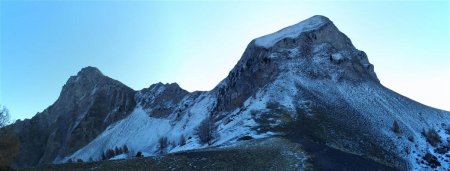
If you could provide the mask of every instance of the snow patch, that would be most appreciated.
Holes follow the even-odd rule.
[[[299,36],[302,32],[304,32],[319,28],[329,22],[331,22],[326,17],[322,16],[314,16],[310,18],[303,21],[299,23],[288,27],[271,34],[255,39],[255,44],[266,48],[272,47],[275,44],[281,40],[285,38],[295,38]]]
[[[111,160],[116,160],[125,159],[129,158],[128,154],[122,154],[115,156],[110,159]]]
[[[344,59],[345,57],[340,53],[335,53],[331,55],[332,59],[335,61],[340,61]]]
[[[87,145],[73,154],[73,155],[68,158],[77,159],[81,159],[85,161],[91,157],[94,159],[100,159],[101,154],[108,149],[113,149],[116,147],[121,147],[126,144],[131,151],[138,151],[147,149],[147,150],[155,148],[156,143],[159,137],[167,134],[170,129],[169,121],[165,119],[151,118],[141,107],[137,107],[128,117],[109,127],[101,134]]]

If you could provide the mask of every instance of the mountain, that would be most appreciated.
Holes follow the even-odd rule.
[[[239,61],[226,78],[210,91],[186,92],[175,83],[167,84],[158,83],[139,91],[134,91],[120,83],[105,76],[93,67],[83,68],[76,77],[71,77],[64,87],[58,100],[46,110],[31,119],[14,124],[23,144],[17,164],[21,166],[27,166],[45,163],[63,163],[69,160],[100,160],[105,151],[127,145],[133,155],[140,150],[146,157],[162,153],[176,153],[183,154],[183,151],[207,148],[224,149],[249,139],[266,139],[272,137],[279,137],[302,146],[306,152],[313,156],[317,148],[326,149],[338,156],[352,155],[365,161],[369,161],[397,170],[421,170],[429,168],[444,170],[449,167],[450,153],[450,113],[423,105],[390,90],[381,84],[365,53],[355,48],[349,38],[344,34],[325,16],[314,16],[299,23],[251,41]],[[209,121],[211,127],[217,129],[210,143],[201,143],[198,132],[199,126],[205,121]],[[317,161],[332,160],[331,155],[315,154]],[[168,146],[163,149],[159,149],[162,138],[167,138]],[[179,143],[183,136],[186,140],[185,144]],[[247,143],[244,148],[250,148],[253,144]],[[298,158],[305,162],[303,157]]]
[[[42,112],[37,114],[31,119],[16,122],[13,126],[16,127],[21,142],[19,158],[17,160],[18,166],[31,166],[44,163],[48,163],[71,154],[84,146],[104,131],[107,126],[124,118],[132,111],[136,104],[134,97],[135,91],[119,82],[103,75],[97,68],[91,67],[85,67],[76,76],[72,76],[63,87],[59,97],[56,102]]]

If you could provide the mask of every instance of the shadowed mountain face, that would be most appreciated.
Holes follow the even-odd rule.
[[[168,153],[207,147],[200,142],[196,130],[203,119],[209,116],[217,127],[217,132],[212,141],[212,145],[223,146],[232,144],[244,137],[260,138],[278,135],[297,143],[313,142],[331,149],[331,154],[351,153],[352,158],[359,156],[366,162],[371,161],[394,168],[405,170],[418,170],[426,168],[442,169],[448,167],[450,132],[450,113],[417,103],[390,90],[381,85],[365,53],[355,48],[348,37],[339,31],[328,18],[321,16],[314,16],[306,20],[271,34],[252,40],[239,61],[226,78],[211,91],[190,93],[182,89],[176,84],[155,84],[146,89],[136,92],[120,83],[105,76],[95,68],[89,67],[82,69],[77,76],[71,77],[64,87],[58,100],[51,106],[31,119],[14,124],[22,142],[20,158],[16,162],[21,166],[26,166],[52,162],[59,163],[77,159],[86,161],[90,158],[96,160],[105,150],[126,144],[134,151],[141,151],[148,155],[159,155],[158,138],[165,137],[174,144],[164,149]],[[187,138],[186,145],[176,145],[181,136]],[[329,153],[309,150],[322,156]],[[323,158],[315,163],[328,163]]]
[[[42,163],[51,163],[55,158],[67,156],[85,145],[93,139],[105,129],[108,125],[122,119],[132,111],[136,103],[134,99],[134,90],[117,81],[105,76],[97,69],[93,67],[85,67],[76,76],[72,76],[63,87],[60,96],[55,103],[31,119],[18,122],[14,124],[18,132],[21,142],[20,155],[18,162],[18,166],[30,166]]]

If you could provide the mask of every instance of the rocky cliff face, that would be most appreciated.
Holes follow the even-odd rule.
[[[137,93],[136,97],[138,102],[143,109],[147,110],[149,114],[150,112],[152,117],[157,117],[162,118],[166,117],[170,114],[176,112],[175,110],[179,104],[179,103],[185,96],[189,94],[186,90],[181,89],[177,83],[167,84],[158,83],[152,85],[148,88],[142,90]]]
[[[21,121],[15,124],[18,131],[21,142],[20,156],[17,163],[20,166],[27,166],[45,163],[50,163],[56,159],[70,154],[87,144],[105,129],[108,125],[122,119],[128,115],[135,106],[134,96],[135,92],[130,88],[117,81],[103,75],[97,68],[91,67],[85,67],[76,76],[72,76],[63,87],[60,96],[55,103],[42,112],[38,114],[30,120]]]
[[[350,39],[344,34],[340,32],[328,18],[321,16],[315,16],[309,19],[271,34],[255,39],[249,44],[242,57],[226,79],[216,88],[219,94],[217,110],[222,111],[229,111],[242,105],[245,100],[263,87],[274,81],[281,72],[293,71],[305,74],[312,78],[322,79],[331,78],[337,80],[346,79],[344,80],[363,81],[370,80],[379,82],[374,71],[373,65],[369,63],[368,59],[365,53],[356,49],[352,44]],[[296,63],[303,63],[302,68],[283,68],[282,64],[293,61]],[[304,65],[307,63],[312,65]]]
[[[417,170],[431,168],[444,169],[449,167],[450,113],[419,104],[388,89],[381,85],[365,53],[355,48],[348,37],[339,31],[328,18],[321,16],[314,16],[306,20],[269,35],[258,38],[250,42],[242,57],[226,78],[211,91],[190,93],[182,89],[176,84],[155,84],[136,93],[118,82],[104,76],[94,68],[83,69],[76,77],[72,77],[63,89],[60,99],[47,109],[30,120],[15,124],[25,144],[21,152],[21,163],[65,162],[70,159],[96,160],[107,149],[127,144],[132,151],[141,151],[148,155],[159,155],[158,139],[165,136],[171,144],[164,150],[168,153],[207,147],[199,141],[196,130],[202,120],[210,116],[217,127],[217,136],[214,136],[213,145],[223,146],[232,144],[246,137],[258,138],[279,135],[298,143],[308,139],[327,147],[356,155],[369,160],[402,170]],[[187,139],[185,145],[177,144],[181,136]]]

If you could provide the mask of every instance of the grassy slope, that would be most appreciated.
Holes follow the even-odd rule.
[[[62,164],[54,165],[45,165],[33,168],[21,169],[26,171],[43,170],[62,170],[66,171],[77,170],[150,170],[154,171],[161,170],[257,170],[357,170],[397,170],[358,155],[347,153],[307,139],[289,138],[290,140],[283,138],[273,137],[271,138],[256,139],[238,142],[234,145],[187,151],[158,156],[142,158],[136,158],[125,160],[118,160],[83,163]]]
[[[312,165],[308,162],[309,157],[304,153],[299,144],[293,143],[283,139],[277,138],[262,139],[243,141],[231,146],[188,151],[176,153],[153,157],[137,158],[126,160],[104,161],[88,163],[76,163],[70,164],[48,165],[41,166],[34,168],[28,168],[22,170],[62,170],[66,171],[73,170],[306,170],[312,170]]]

